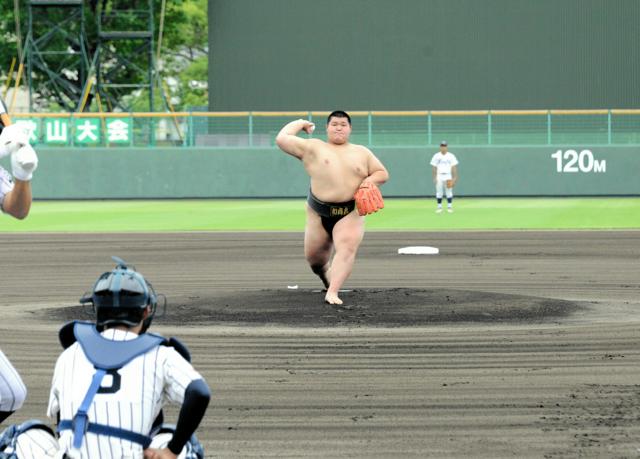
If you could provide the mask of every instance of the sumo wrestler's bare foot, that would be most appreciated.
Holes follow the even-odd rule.
[[[339,298],[337,294],[328,292],[325,296],[325,302],[329,304],[336,305],[342,305],[343,301]]]

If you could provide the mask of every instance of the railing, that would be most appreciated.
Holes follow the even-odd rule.
[[[353,130],[350,141],[372,147],[417,147],[437,145],[442,139],[456,145],[543,145],[547,144],[616,145],[640,144],[640,110],[622,109],[604,109],[600,110],[517,110],[437,111],[351,111]],[[314,121],[319,126],[313,136],[324,138],[323,128],[328,112],[257,112],[185,112],[163,113],[13,113],[14,122],[25,123],[30,129],[32,143],[40,145],[86,147],[92,146],[129,147],[162,146],[240,148],[273,147],[276,134],[288,122],[299,117]]]

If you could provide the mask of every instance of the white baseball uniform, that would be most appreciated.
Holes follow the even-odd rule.
[[[27,390],[19,374],[1,350],[0,351],[0,411],[9,412],[15,411],[22,407],[23,403],[26,398]]]
[[[0,166],[0,208],[2,208],[2,204],[4,200],[4,196],[13,189],[13,179],[10,173]],[[0,98],[0,113],[7,113],[6,107]]]
[[[436,197],[441,199],[446,189],[446,194],[447,198],[451,198],[453,195],[453,188],[446,188],[446,181],[452,179],[452,168],[459,163],[457,159],[453,153],[449,152],[445,154],[438,152],[433,155],[430,165],[436,168]]]
[[[50,432],[40,429],[31,429],[17,436],[14,448],[9,447],[2,452],[9,454],[15,453],[19,459],[63,459],[63,453],[60,452],[58,443],[56,439]]]
[[[41,429],[31,429],[20,434],[16,439],[14,448],[9,447],[1,452],[9,454],[15,452],[19,459],[73,459],[69,456],[65,456],[65,452],[61,451],[57,438],[46,431]],[[173,436],[171,433],[160,433],[153,437],[149,447],[156,449],[162,449],[167,447]],[[176,459],[185,459],[188,457],[195,457],[191,444],[187,443]],[[135,456],[123,456],[123,458],[130,458]],[[98,456],[101,458],[107,456]]]
[[[159,346],[133,360],[117,371],[117,375],[106,373],[100,391],[96,394],[88,413],[90,423],[97,423],[132,431],[145,435],[149,434],[153,422],[166,402],[182,404],[187,386],[193,381],[202,377],[173,347]],[[59,414],[61,420],[71,420],[82,402],[91,383],[95,370],[77,341],[64,351],[59,357],[55,367],[47,415],[55,420]],[[142,445],[121,439],[87,432],[84,438],[78,457],[85,459],[94,458],[106,459],[143,458]],[[138,336],[134,333],[117,329],[109,329],[102,332],[102,336],[108,339],[121,341],[134,339]],[[59,442],[61,451],[72,454],[73,432],[65,429],[60,435]]]

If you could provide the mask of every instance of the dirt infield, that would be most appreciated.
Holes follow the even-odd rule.
[[[133,263],[170,300],[166,316],[153,322],[155,331],[180,337],[192,350],[194,362],[210,384],[214,398],[199,433],[209,457],[640,457],[640,231],[595,232],[515,232],[367,233],[341,307],[325,305],[317,281],[303,261],[301,233],[88,234],[1,234],[4,259],[0,273],[0,347],[21,373],[30,391],[26,406],[11,418],[15,422],[34,417],[44,418],[53,366],[59,351],[56,331],[65,320],[90,317],[77,306],[77,299],[91,287],[97,275],[113,267],[109,255],[118,255]],[[427,244],[441,249],[436,256],[397,255],[398,247]]]

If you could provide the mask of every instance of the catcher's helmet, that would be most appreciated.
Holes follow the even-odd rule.
[[[152,286],[142,275],[131,268],[121,259],[117,257],[111,257],[118,264],[112,271],[103,273],[96,281],[91,294],[83,296],[79,302],[83,304],[92,303],[96,314],[96,325],[101,328],[109,325],[122,324],[129,326],[137,326],[143,319],[143,315],[147,306],[151,306],[151,312],[143,324],[143,332],[147,330],[150,325],[156,310],[158,301],[157,296]]]

